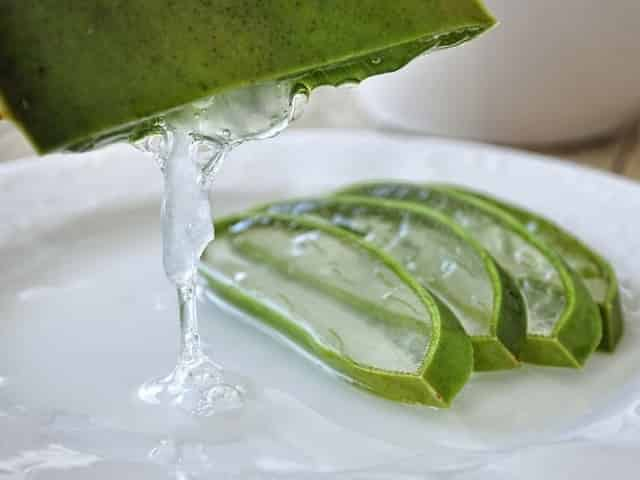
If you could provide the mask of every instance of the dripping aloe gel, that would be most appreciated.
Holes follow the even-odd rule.
[[[214,237],[209,191],[218,170],[229,152],[246,141],[269,138],[285,129],[293,117],[296,104],[300,104],[304,95],[293,95],[293,86],[286,81],[259,85],[216,96],[204,101],[195,103],[156,121],[150,134],[135,144],[138,148],[154,155],[164,177],[164,191],[162,203],[163,262],[166,276],[177,290],[180,331],[180,349],[176,368],[166,376],[145,382],[138,390],[138,397],[149,403],[176,406],[196,415],[206,416],[222,411],[240,407],[243,402],[244,391],[242,387],[228,382],[221,368],[204,353],[200,339],[198,323],[197,285],[196,281],[199,259],[206,246]]]

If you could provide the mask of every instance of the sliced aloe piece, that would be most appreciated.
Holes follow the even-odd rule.
[[[412,203],[361,197],[342,196],[333,198],[305,199],[275,204],[268,207],[270,212],[318,217],[358,235],[390,255],[407,269],[419,282],[442,300],[455,314],[472,340],[474,349],[474,370],[479,371],[509,369],[519,365],[518,357],[526,336],[526,316],[522,299],[517,287],[479,244],[459,226],[438,212]]]
[[[406,270],[389,256],[351,233],[315,219],[266,214],[253,217],[237,217],[223,221],[216,226],[217,238],[206,250],[202,258],[201,272],[216,295],[278,331],[348,379],[377,394],[393,400],[446,407],[462,387],[472,371],[473,355],[470,339],[447,307],[421,287]]]
[[[436,209],[448,216],[468,231],[481,244],[488,250],[501,266],[515,278],[525,300],[527,313],[527,339],[521,355],[522,361],[551,366],[580,367],[597,347],[602,337],[602,326],[598,308],[581,279],[563,260],[558,254],[528,232],[517,219],[489,202],[435,186],[388,182],[357,185],[347,189],[343,193],[354,194],[410,201]]]
[[[458,44],[474,37],[494,25],[495,21],[479,0],[261,0],[90,0],[10,0],[0,2],[0,111],[20,125],[40,152],[91,144],[92,139],[120,135],[143,119],[221,92],[269,81],[294,79],[299,86],[309,89],[321,85],[361,80],[369,76],[396,70],[421,53]]]
[[[504,210],[520,221],[530,233],[538,238],[562,256],[572,269],[580,276],[590,292],[592,297],[598,304],[600,309],[603,325],[602,339],[599,346],[600,350],[613,352],[623,333],[623,317],[621,308],[617,278],[615,272],[609,263],[597,253],[592,250],[576,237],[549,220],[530,211],[483,193],[455,186],[446,185],[445,188],[480,198]]]

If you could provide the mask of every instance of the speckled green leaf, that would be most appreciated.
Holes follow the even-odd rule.
[[[425,51],[454,45],[471,38],[491,27],[495,22],[479,0],[135,0],[12,0],[0,2],[0,109],[21,127],[40,152],[90,144],[92,139],[120,135],[141,120],[220,92],[266,81],[293,78],[304,89],[362,79],[371,75],[393,71]]]

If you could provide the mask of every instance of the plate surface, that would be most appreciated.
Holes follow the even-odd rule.
[[[290,132],[275,140],[243,146],[232,155],[214,186],[214,207],[220,215],[263,201],[325,192],[352,181],[381,178],[455,182],[482,189],[533,208],[566,226],[600,251],[613,263],[620,277],[627,324],[626,334],[615,355],[596,354],[583,371],[528,367],[508,372],[475,375],[449,411],[398,405],[374,397],[337,380],[241,316],[203,300],[202,328],[210,355],[249,385],[250,397],[246,410],[199,423],[136,403],[134,392],[143,380],[170,370],[176,351],[175,298],[162,274],[158,214],[161,179],[151,160],[123,145],[83,155],[20,160],[0,167],[0,479],[217,478],[260,479],[264,478],[327,479],[475,479],[602,478],[605,474],[634,479],[640,435],[640,237],[640,186],[629,181],[521,152],[473,144],[364,133],[326,131]]]

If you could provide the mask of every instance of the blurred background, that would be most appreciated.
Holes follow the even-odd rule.
[[[452,137],[514,146],[545,153],[640,180],[640,48],[637,44],[637,35],[640,31],[640,0],[618,0],[607,2],[599,0],[537,0],[528,2],[509,0],[485,0],[502,24],[481,38],[459,48],[440,52],[418,59],[400,72],[370,79],[355,88],[322,88],[314,92],[303,116],[292,128],[363,128],[395,133]],[[31,153],[28,146],[7,122],[0,122],[0,159],[17,158]]]

